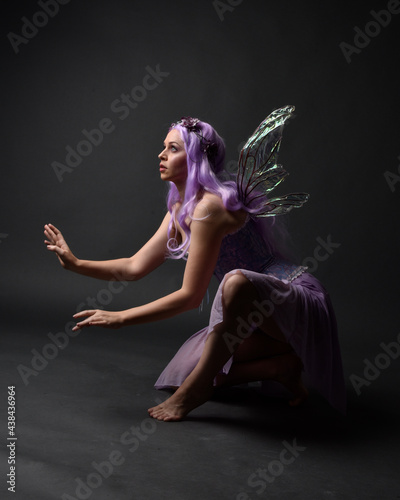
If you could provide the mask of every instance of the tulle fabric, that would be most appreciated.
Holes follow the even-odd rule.
[[[277,277],[243,269],[236,269],[226,274],[219,287],[212,306],[209,325],[191,336],[182,346],[161,374],[154,387],[158,389],[179,387],[195,367],[201,356],[207,336],[212,329],[223,320],[223,286],[228,275],[241,271],[254,285],[259,293],[260,300],[255,310],[259,313],[244,319],[242,329],[246,330],[245,324],[256,326],[260,314],[271,315],[303,363],[307,381],[326,398],[331,405],[342,413],[346,412],[346,397],[336,320],[329,295],[320,282],[312,275],[305,272],[291,282]],[[221,370],[225,374],[229,373],[232,363],[232,356]]]

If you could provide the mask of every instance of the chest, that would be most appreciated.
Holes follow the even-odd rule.
[[[186,234],[176,217],[173,217],[172,222],[171,237],[175,239],[178,245],[181,245],[186,239]],[[190,225],[191,221],[189,217],[187,220],[186,218],[186,223],[190,230]]]

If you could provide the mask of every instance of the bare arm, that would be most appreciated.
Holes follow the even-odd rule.
[[[216,264],[222,239],[226,231],[227,224],[226,209],[214,203],[212,207],[203,204],[197,207],[194,213],[194,218],[202,219],[205,215],[209,216],[200,221],[193,220],[191,226],[191,245],[181,288],[176,291],[150,303],[119,312],[93,311],[83,311],[76,314],[75,318],[87,318],[77,324],[75,330],[85,326],[94,325],[113,327],[131,325],[160,320],[174,316],[188,310],[198,307],[206,291]]]
[[[46,237],[45,243],[48,249],[56,254],[62,266],[66,269],[88,276],[100,279],[109,280],[138,280],[149,273],[165,261],[166,247],[168,238],[167,233],[170,214],[167,213],[159,228],[150,240],[136,253],[132,257],[103,261],[95,261],[78,259],[71,251],[61,233],[53,224],[46,224],[44,233]]]

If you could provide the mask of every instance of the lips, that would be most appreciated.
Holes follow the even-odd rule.
[[[159,166],[160,168],[160,172],[162,172],[166,170],[166,168],[161,162]]]

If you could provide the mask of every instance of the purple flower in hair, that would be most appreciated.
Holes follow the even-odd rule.
[[[199,127],[196,125],[199,123],[199,119],[198,118],[186,117],[182,117],[180,121],[180,124],[185,127],[189,129],[191,132],[194,129],[198,130]]]
[[[177,125],[179,125],[183,126],[189,130],[191,132],[199,132],[199,128],[197,124],[201,121],[197,118],[187,117],[183,117],[178,121],[176,122],[171,125],[171,128]]]
[[[198,124],[201,121],[197,118],[189,117],[183,117],[177,122],[172,124],[170,128],[172,128],[177,125],[180,125],[188,129],[188,131],[193,133],[199,138],[201,151],[205,154],[212,165],[214,165],[215,159],[218,153],[218,147],[216,143],[210,141],[203,137],[202,131]]]

